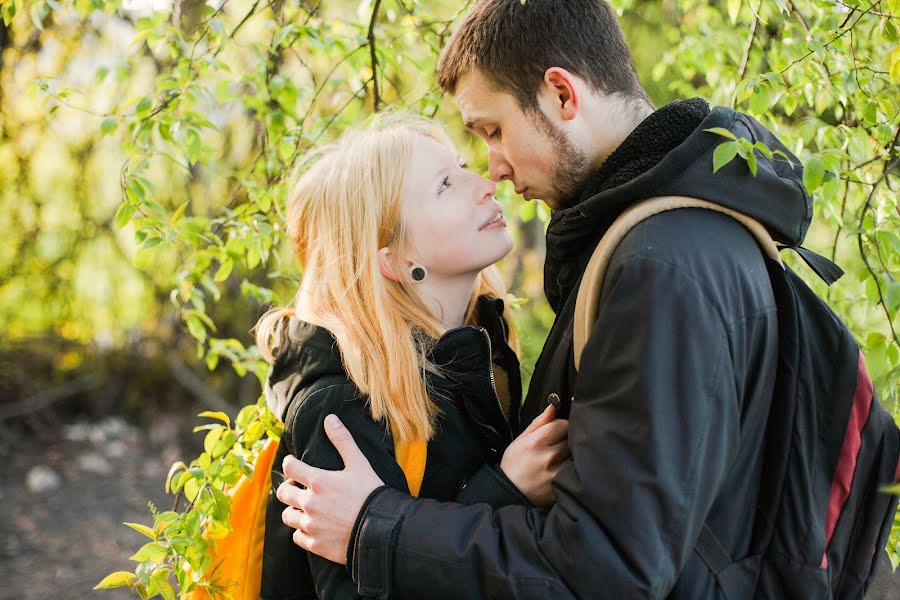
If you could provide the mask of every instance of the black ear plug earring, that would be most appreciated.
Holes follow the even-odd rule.
[[[410,270],[410,276],[414,282],[419,283],[423,281],[427,277],[427,272],[425,268],[421,266],[413,266]]]

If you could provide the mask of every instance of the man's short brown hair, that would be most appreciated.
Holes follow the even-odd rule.
[[[438,81],[443,90],[454,93],[460,78],[474,68],[478,69],[497,91],[511,93],[523,110],[534,110],[537,106],[537,94],[547,68],[561,67],[583,78],[603,95],[621,94],[627,97],[649,101],[637,77],[629,51],[615,15],[604,0],[527,0],[523,3],[519,0],[479,0],[473,9],[466,15],[444,50],[438,68]]]

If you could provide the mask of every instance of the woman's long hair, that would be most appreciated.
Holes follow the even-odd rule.
[[[395,429],[401,442],[432,439],[439,408],[428,397],[423,371],[438,369],[427,361],[426,339],[439,337],[444,329],[415,291],[401,260],[410,244],[401,216],[401,194],[417,140],[422,135],[453,147],[441,127],[421,118],[396,113],[376,120],[366,128],[345,133],[337,143],[316,151],[311,166],[299,180],[290,197],[287,216],[287,232],[295,254],[304,268],[301,286],[292,308],[273,309],[257,322],[256,341],[264,357],[271,363],[281,343],[287,318],[294,316],[328,329],[337,339],[344,367],[355,385],[369,397],[369,409],[374,420],[386,419]],[[480,273],[466,315],[467,324],[474,320],[475,299],[482,293],[504,299],[506,291],[498,270],[493,265]],[[390,248],[399,282],[390,281],[380,274],[378,250],[383,247]],[[506,320],[512,322],[507,308]]]

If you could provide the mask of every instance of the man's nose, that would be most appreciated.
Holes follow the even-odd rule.
[[[512,179],[512,169],[501,152],[495,148],[489,148],[488,152],[489,170],[490,179],[495,182],[498,182]]]

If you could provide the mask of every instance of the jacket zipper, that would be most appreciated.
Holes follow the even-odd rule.
[[[512,438],[512,430],[503,410],[496,387],[495,376],[493,366],[493,361],[492,344],[488,333],[486,329],[480,326],[479,329],[484,336],[487,342],[488,352],[488,363],[491,387],[502,419],[505,425],[511,440]]]

